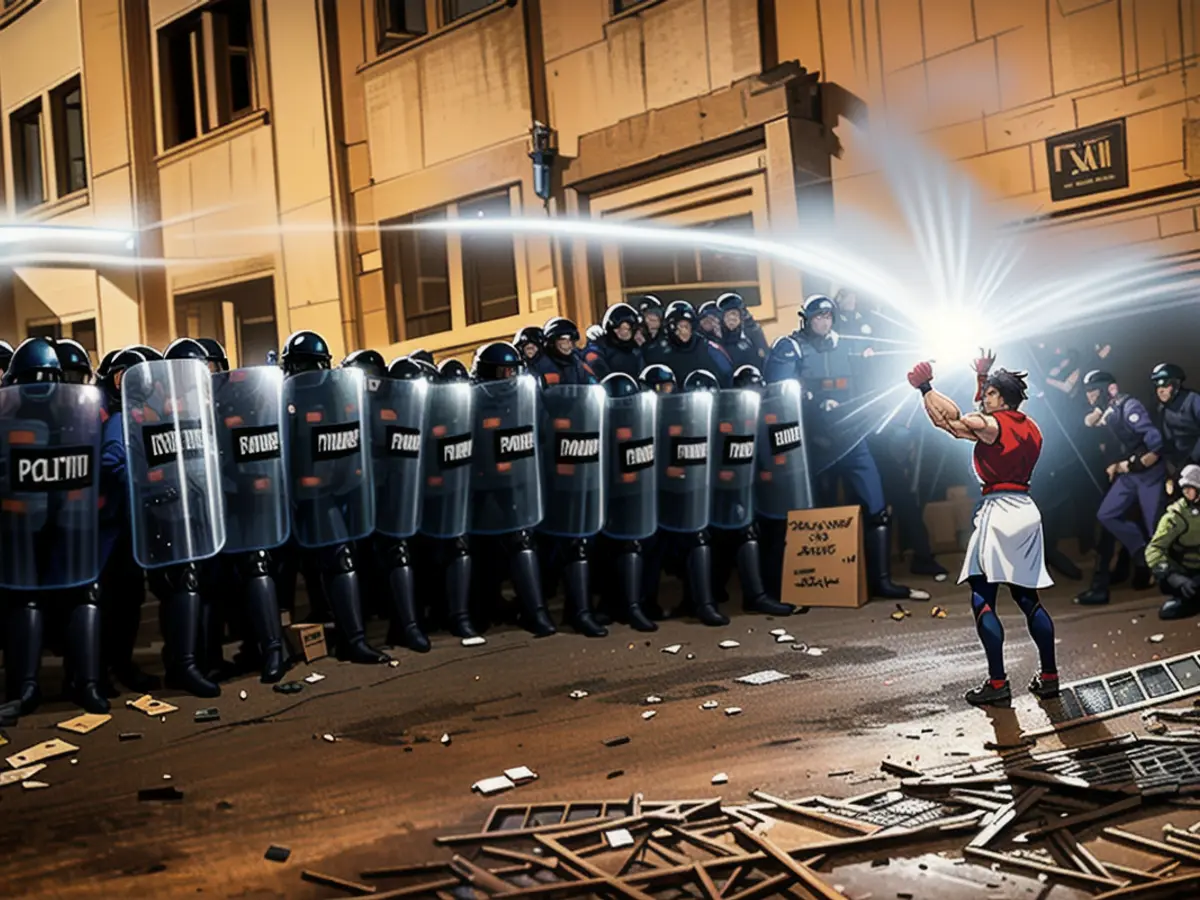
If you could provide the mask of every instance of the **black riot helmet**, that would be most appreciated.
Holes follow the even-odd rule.
[[[294,332],[285,342],[281,356],[281,364],[286,375],[292,375],[300,372],[330,369],[332,358],[327,342],[320,334],[307,330]]]
[[[109,372],[112,362],[121,351],[120,349],[112,350],[105,354],[95,372],[95,377],[99,380],[104,378]]]
[[[6,341],[0,339],[0,376],[6,370],[13,356],[14,352],[12,346]]]
[[[721,324],[721,318],[722,314],[716,302],[711,300],[703,303],[700,307],[697,314],[699,319],[712,318]]]
[[[685,393],[704,391],[717,391],[721,388],[716,378],[710,371],[701,369],[693,371],[686,376],[683,387]]]
[[[657,393],[673,393],[677,391],[678,385],[675,375],[669,367],[661,364],[653,364],[644,368],[639,376],[639,380],[644,387]]]
[[[63,378],[63,369],[55,345],[50,339],[42,337],[28,338],[17,347],[0,383],[4,386],[15,385],[26,385],[50,382],[61,382]]]
[[[689,304],[672,303],[664,317],[663,328],[671,344],[679,347],[688,346],[695,337],[698,325],[696,313]],[[680,336],[680,325],[686,322],[690,327],[690,334],[686,340]]]
[[[365,349],[352,352],[340,364],[340,368],[356,368],[362,370],[364,375],[381,379],[388,376],[388,367],[382,355],[377,351],[370,349]]]
[[[430,365],[435,365],[434,355],[430,351],[420,348],[409,354],[410,358],[427,363]]]
[[[1111,373],[1101,370],[1092,370],[1085,374],[1083,381],[1084,390],[1106,390],[1108,386],[1116,383],[1116,379]]]
[[[77,342],[71,339],[60,339],[55,342],[55,348],[63,369],[63,382],[86,385],[92,383],[93,375],[90,358],[85,348]]]
[[[1150,379],[1155,386],[1162,387],[1173,384],[1177,387],[1183,384],[1186,377],[1184,370],[1178,365],[1171,363],[1160,363],[1154,367],[1150,375]]]
[[[553,317],[547,321],[543,327],[544,339],[544,352],[560,361],[570,359],[579,340],[580,336],[577,326],[570,320],[563,317]],[[571,341],[571,350],[566,354],[561,353],[557,345],[560,340],[565,338]]]
[[[534,360],[544,351],[545,341],[543,330],[540,326],[525,326],[518,331],[514,338],[513,344],[526,361]]]
[[[689,302],[685,300],[676,300],[667,305],[664,310],[663,315],[664,321],[674,310],[689,310],[695,314],[697,309]]]
[[[524,362],[514,346],[506,342],[493,342],[479,348],[475,355],[471,372],[474,381],[497,381],[515,377],[525,370]]]
[[[620,302],[610,306],[606,311],[602,323],[603,332],[610,342],[622,347],[627,347],[632,345],[634,341],[633,335],[642,324],[642,316],[634,307],[627,303]],[[628,324],[630,328],[630,337],[626,340],[622,340],[617,334],[617,329],[623,324]]]
[[[765,385],[765,381],[759,369],[752,365],[742,365],[734,372],[732,384],[735,388],[750,389],[759,389]]]
[[[664,305],[660,299],[653,295],[644,295],[636,300],[633,304],[640,315],[644,317],[648,314],[662,317]]]
[[[741,312],[747,308],[744,299],[738,294],[734,292],[727,292],[721,294],[715,301],[717,306],[723,315],[727,311],[735,310]]]
[[[456,358],[451,357],[443,361],[438,368],[438,381],[442,383],[448,383],[469,381],[470,374],[466,367],[461,361]]]
[[[121,383],[125,372],[134,366],[148,361],[140,350],[133,348],[126,348],[109,354],[101,364],[102,374],[99,375],[98,384],[105,393],[109,411],[118,411],[122,408]]]
[[[147,345],[131,345],[128,349],[134,350],[141,354],[144,362],[162,361],[165,357],[161,352]]]
[[[430,378],[430,369],[436,376],[436,369],[423,362],[415,360],[409,357],[398,357],[391,362],[387,369],[388,377],[398,380],[417,380]]]
[[[829,297],[819,294],[814,294],[806,299],[803,309],[803,315],[806,322],[810,322],[814,317],[824,314],[833,315],[836,311],[836,304]]]
[[[192,359],[208,363],[208,352],[200,343],[191,338],[178,338],[166,347],[165,359],[172,360]]]
[[[613,372],[602,379],[601,384],[609,397],[617,398],[633,396],[642,392],[643,388],[632,376],[623,372]]]
[[[210,369],[214,372],[228,372],[230,367],[225,349],[221,343],[213,338],[202,337],[195,340],[207,351]]]

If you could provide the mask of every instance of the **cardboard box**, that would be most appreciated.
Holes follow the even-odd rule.
[[[782,574],[782,601],[802,606],[841,607],[858,608],[868,602],[861,511],[857,506],[790,511]]]
[[[291,636],[291,643],[297,655],[302,655],[306,662],[311,662],[328,656],[324,624],[292,624],[288,630]]]

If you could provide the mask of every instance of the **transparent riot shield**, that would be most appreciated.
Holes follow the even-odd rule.
[[[374,530],[374,493],[371,481],[370,455],[364,451],[365,442],[370,440],[367,421],[362,417],[365,403],[364,377],[361,369],[347,368],[326,371],[304,372],[284,378],[283,391],[285,415],[284,446],[293,535],[302,548],[319,548],[362,539]]]
[[[813,508],[813,499],[804,434],[800,385],[795,379],[769,384],[763,392],[759,419],[758,446],[756,455],[755,510],[757,515],[770,519],[786,520],[791,510]]]
[[[227,537],[224,552],[235,553],[274,549],[287,542],[290,534],[290,518],[282,453],[282,370],[272,366],[258,366],[213,374],[214,403]]]
[[[205,364],[196,360],[163,360],[139,364],[125,371],[122,380],[123,422],[127,455],[127,477],[135,561],[146,569],[203,560],[221,552],[226,542],[220,466],[213,401],[212,376]]]
[[[544,494],[544,516],[538,530],[553,536],[572,538],[592,536],[600,532],[604,519],[604,487],[602,467],[605,439],[606,391],[598,385],[554,385],[542,390],[542,467]]]
[[[425,379],[403,380],[384,378],[368,396],[372,453],[372,476],[375,486],[376,508],[376,530],[390,537],[407,538],[417,533],[421,510],[422,447],[430,385]]]
[[[747,527],[754,519],[755,450],[759,419],[761,398],[757,391],[733,389],[720,391],[716,396],[714,415],[714,435],[712,467],[712,499],[710,523],[713,527],[733,530]]]
[[[538,384],[531,376],[521,375],[507,380],[482,382],[474,384],[474,419],[471,496],[469,530],[473,534],[503,534],[536,527],[542,519],[543,508],[538,439]]]
[[[422,533],[435,538],[450,539],[462,536],[467,532],[471,484],[473,437],[473,387],[465,381],[430,385],[427,423],[423,444],[423,478],[420,529]]]
[[[34,384],[0,388],[0,590],[41,590],[76,587],[94,582],[100,575],[98,516],[100,492],[101,394],[95,387],[69,384]]]
[[[691,533],[708,527],[711,499],[710,450],[714,394],[709,392],[693,392],[681,394],[659,394],[657,456],[659,500],[658,521],[660,528],[669,531]]]
[[[617,540],[644,540],[653,536],[658,526],[658,483],[656,463],[656,442],[657,394],[647,391],[632,396],[608,398],[605,457],[606,512],[603,533]]]

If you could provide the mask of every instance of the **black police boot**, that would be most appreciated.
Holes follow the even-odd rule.
[[[1118,585],[1122,584],[1129,579],[1133,565],[1131,556],[1126,548],[1122,545],[1118,548],[1116,563],[1112,568],[1109,585]],[[1108,568],[1110,557],[1105,562],[1105,567]]]
[[[890,567],[891,545],[890,541],[889,518],[885,512],[869,519],[864,536],[870,596],[884,599],[899,600],[930,600],[930,593],[893,583],[891,578]]]
[[[698,541],[688,552],[686,562],[686,577],[691,599],[692,612],[703,624],[714,627],[728,625],[730,620],[716,608],[711,591],[711,572],[712,568],[711,549],[705,537],[699,537]]]
[[[470,614],[470,597],[472,558],[464,551],[457,552],[446,567],[445,578],[446,617],[449,630],[456,637],[463,639],[477,637],[478,633],[473,625]]]
[[[389,661],[389,656],[367,645],[360,602],[358,574],[355,570],[337,572],[329,576],[325,584],[325,590],[338,634],[340,657],[353,663],[368,664],[377,664]]]
[[[38,678],[43,643],[44,621],[42,610],[33,601],[12,608],[8,619],[7,644],[5,656],[6,688],[7,701],[19,702],[18,716],[26,716],[35,711],[42,699]]]
[[[536,637],[543,637],[556,634],[556,629],[547,612],[543,598],[536,553],[529,547],[524,547],[511,554],[509,562],[511,576],[521,610],[521,625]]]
[[[87,712],[94,714],[104,714],[109,712],[110,704],[100,690],[100,609],[94,602],[77,605],[71,612],[67,624],[67,651],[71,659],[72,678],[68,687],[72,700]]]
[[[172,589],[160,607],[164,644],[164,660],[167,666],[166,685],[171,688],[183,690],[195,696],[209,698],[220,696],[221,690],[219,686],[206,678],[197,666],[196,654],[201,624],[201,598],[198,592],[198,578],[194,567],[189,565],[165,574]]]
[[[616,559],[618,589],[621,594],[630,627],[639,632],[656,632],[659,626],[643,612],[641,600],[642,596],[643,562],[640,547],[635,543],[632,548],[620,553]]]
[[[609,632],[595,621],[590,606],[589,579],[589,561],[585,559],[571,559],[563,571],[565,584],[566,618],[576,631],[588,637],[605,637]]]
[[[130,568],[122,579],[115,584],[113,590],[120,594],[106,599],[102,619],[102,629],[107,630],[107,618],[113,616],[113,625],[110,633],[112,658],[110,664],[114,678],[133,693],[142,694],[150,693],[161,688],[162,682],[159,677],[145,672],[132,661],[141,625],[141,619],[146,587],[144,574],[132,561],[122,560]]]
[[[1106,568],[1098,567],[1094,573],[1090,587],[1085,591],[1075,597],[1074,602],[1080,605],[1093,606],[1108,604],[1110,599],[1109,589],[1110,577]]]
[[[286,662],[284,658],[281,622],[274,582],[269,575],[264,573],[245,579],[245,594],[246,608],[255,639],[258,661],[261,673],[260,678],[261,683],[272,684],[281,680],[286,671]]]
[[[762,577],[759,544],[755,538],[749,538],[741,543],[737,551],[736,562],[743,593],[743,607],[745,611],[775,616],[789,616],[796,610],[795,606],[774,600],[766,594]]]
[[[1156,584],[1150,569],[1146,562],[1143,548],[1132,555],[1133,572],[1132,579],[1132,588],[1139,591],[1148,589]]]
[[[429,640],[419,625],[415,604],[415,591],[413,570],[405,558],[405,564],[396,566],[390,570],[388,578],[389,598],[391,602],[390,621],[387,643],[391,646],[403,646],[416,652],[425,653],[430,651],[431,647]]]

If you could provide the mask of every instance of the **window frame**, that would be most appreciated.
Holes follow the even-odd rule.
[[[50,110],[50,129],[53,146],[55,197],[59,199],[89,190],[90,180],[87,129],[86,104],[81,74],[75,74],[48,91]],[[72,189],[68,188],[70,177],[69,131],[67,123],[66,96],[77,91],[79,96],[79,114],[83,184]]]
[[[53,200],[52,185],[48,176],[52,161],[50,157],[47,136],[48,129],[46,120],[47,94],[42,92],[9,111],[7,119],[11,156],[11,168],[13,189],[12,208],[18,215],[40,208]],[[40,198],[33,202],[25,195],[25,187],[28,181],[26,151],[23,132],[28,118],[35,115],[37,119],[38,143],[38,161],[41,190]],[[23,177],[18,179],[19,171]]]
[[[434,351],[475,344],[513,334],[522,324],[526,324],[532,308],[529,281],[527,244],[521,234],[512,235],[513,261],[517,291],[517,313],[498,319],[468,324],[462,248],[462,233],[453,231],[445,231],[449,287],[451,324],[448,330],[411,338],[407,335],[402,292],[396,300],[396,287],[403,291],[403,276],[400,266],[399,234],[383,230],[380,236],[380,249],[382,254],[384,289],[389,335],[393,347],[402,353],[420,347]],[[414,211],[380,221],[381,228],[440,210],[452,221],[459,217],[459,206],[507,191],[511,216],[519,216],[524,209],[521,184],[517,182],[456,199],[442,206]]]
[[[467,24],[501,9],[508,9],[515,5],[511,0],[491,0],[486,6],[452,19],[449,14],[449,0],[424,0],[426,30],[422,34],[403,32],[388,32],[385,27],[388,19],[388,0],[373,0],[373,15],[367,16],[374,28],[374,59],[369,59],[367,65],[414,45],[420,44],[450,30]]]

